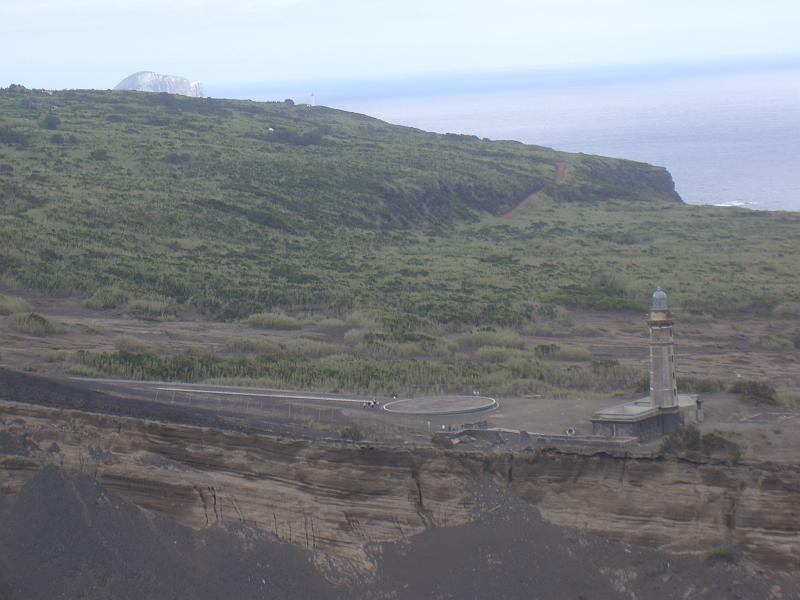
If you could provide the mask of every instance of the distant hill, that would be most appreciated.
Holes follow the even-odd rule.
[[[114,89],[119,90],[127,90],[153,92],[160,92],[176,94],[193,97],[204,97],[202,85],[199,81],[192,81],[183,77],[159,74],[146,71],[142,71],[131,75],[120,82]]]
[[[165,298],[228,319],[267,309],[339,312],[366,305],[438,320],[510,323],[528,319],[533,302],[548,300],[618,308],[640,306],[656,283],[677,289],[682,273],[710,265],[689,295],[719,309],[730,294],[732,307],[768,303],[795,288],[772,272],[769,279],[743,280],[725,248],[725,225],[705,218],[712,210],[683,206],[666,169],[631,161],[557,151],[510,141],[488,141],[471,136],[430,133],[331,108],[115,91],[33,91],[16,86],[0,92],[0,289],[32,290],[50,295],[96,296],[94,305],[113,306],[117,287],[129,295]],[[763,239],[766,231],[780,243],[764,246],[765,258],[794,243],[794,221],[728,211],[719,215],[735,219],[738,243]],[[760,256],[753,243],[746,259],[757,262]],[[597,276],[603,268],[610,269],[616,281]]]

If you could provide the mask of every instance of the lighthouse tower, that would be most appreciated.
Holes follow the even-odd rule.
[[[666,409],[678,407],[678,398],[674,362],[673,321],[670,312],[667,307],[667,295],[658,287],[652,296],[652,305],[647,323],[650,331],[650,402],[655,407]]]

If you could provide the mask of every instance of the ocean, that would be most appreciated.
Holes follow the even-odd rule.
[[[493,139],[511,139],[563,150],[632,159],[664,166],[672,173],[678,192],[687,203],[743,206],[751,209],[800,211],[800,67],[720,73],[664,73],[643,77],[631,72],[624,77],[572,78],[568,76],[534,79],[526,86],[526,79],[479,78],[466,85],[463,77],[448,88],[446,76],[434,85],[387,85],[383,82],[320,86],[315,98],[316,103],[374,116],[386,121],[437,132],[465,133]],[[277,91],[257,88],[226,90],[227,97],[248,97],[254,99],[281,99]],[[294,97],[299,102],[309,101],[310,96]]]

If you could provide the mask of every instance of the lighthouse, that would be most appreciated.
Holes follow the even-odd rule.
[[[681,426],[687,416],[696,422],[702,418],[696,395],[678,395],[676,381],[674,359],[673,322],[668,306],[666,294],[659,286],[652,295],[651,307],[647,320],[649,330],[650,372],[650,391],[649,396],[597,411],[592,417],[594,435],[609,437],[628,437],[643,440],[667,434]]]
[[[650,401],[653,406],[663,409],[677,407],[679,403],[675,373],[674,358],[673,322],[667,303],[667,295],[659,286],[652,296],[651,308],[647,322],[650,334]]]

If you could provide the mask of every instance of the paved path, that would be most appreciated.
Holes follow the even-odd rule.
[[[393,399],[353,395],[329,394],[290,390],[222,385],[201,384],[78,377],[71,377],[75,381],[80,381],[105,390],[121,392],[137,392],[150,391],[155,392],[155,401],[163,393],[162,400],[176,393],[188,393],[194,395],[269,398],[298,401],[343,403],[362,405],[377,399],[387,413],[410,416],[458,415],[492,410],[500,406],[494,398],[479,396],[453,396],[404,399]]]

